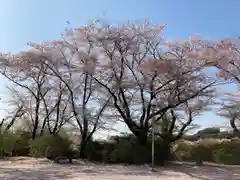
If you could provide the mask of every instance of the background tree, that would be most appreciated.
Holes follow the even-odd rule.
[[[100,93],[101,90],[99,85],[93,81],[92,72],[89,68],[89,60],[87,57],[89,51],[73,52],[71,49],[75,42],[73,38],[70,42],[69,39],[68,30],[63,36],[61,41],[57,41],[47,42],[40,44],[28,43],[33,49],[27,52],[23,52],[18,55],[18,58],[22,59],[25,58],[33,64],[35,64],[35,67],[41,67],[41,63],[44,67],[48,67],[46,71],[44,71],[46,77],[52,79],[56,79],[61,82],[61,83],[67,91],[69,96],[68,101],[71,108],[71,119],[75,118],[75,122],[70,124],[78,125],[79,130],[81,135],[80,152],[80,156],[84,158],[84,152],[87,144],[98,129],[103,127],[106,123],[102,116],[111,98],[107,97],[104,93]],[[48,89],[48,93],[44,94],[44,98],[40,93],[45,109],[45,113],[47,113],[47,122],[49,122],[49,119],[55,111],[53,111],[49,117],[49,110],[47,110],[49,107],[46,102],[46,98],[51,101],[49,96],[51,96],[49,88]],[[51,88],[53,85],[53,80],[51,80]],[[57,117],[54,121],[56,124]],[[58,112],[58,105],[56,109]],[[42,70],[39,68],[38,71]]]
[[[238,133],[239,131],[240,109],[239,110],[240,105],[238,100],[234,99],[230,100],[229,101],[224,103],[220,109],[220,110],[217,114],[228,119],[230,123],[231,128],[232,128],[234,133]]]
[[[12,128],[14,124],[15,124],[16,120],[22,117],[25,113],[25,111],[23,109],[23,105],[19,106],[10,113],[12,114],[2,119],[0,123],[0,127],[3,128],[4,128],[5,132],[6,131],[10,130],[11,126]]]
[[[46,95],[44,96],[43,97],[41,93],[43,103],[42,107],[44,116],[43,117],[43,121],[40,134],[41,135],[43,134],[47,127],[49,133],[55,135],[58,133],[63,126],[71,121],[73,117],[72,112],[69,106],[70,106],[69,99],[69,94],[67,90],[65,85],[58,79],[55,79],[52,87]]]
[[[165,113],[161,120],[157,121],[156,135],[160,137],[163,143],[162,153],[163,155],[163,160],[169,160],[171,157],[171,147],[175,142],[179,140],[185,135],[186,135],[187,131],[191,130],[197,127],[197,126],[194,122],[194,118],[195,118],[201,114],[203,112],[212,109],[208,106],[211,105],[213,100],[211,96],[207,97],[209,98],[199,99],[195,98],[177,107],[178,108],[171,109]]]
[[[203,47],[194,53],[195,58],[200,59],[207,61],[208,66],[215,67],[213,68],[217,69],[216,73],[219,78],[223,78],[228,84],[233,83],[239,86],[240,80],[240,60],[239,62],[240,53],[239,38],[233,39],[223,39],[219,41],[202,40]],[[238,132],[238,129],[236,123],[239,117],[238,107],[239,105],[239,101],[238,97],[240,94],[237,90],[237,92],[229,92],[225,94],[229,97],[222,100],[222,106],[220,109],[219,115],[230,119],[230,124],[234,132]]]
[[[24,98],[22,99],[24,103],[24,106],[27,107],[29,113],[31,110],[30,117],[33,124],[32,137],[32,139],[35,139],[40,121],[40,111],[41,101],[42,97],[41,94],[45,96],[48,91],[49,90],[44,88],[44,85],[47,80],[46,73],[45,74],[46,68],[47,67],[40,63],[38,67],[34,64],[29,61],[24,57],[20,57],[16,55],[10,56],[12,55],[5,55],[1,60],[1,68],[0,73],[11,82],[12,82],[15,87],[15,88],[20,89],[19,90]]]

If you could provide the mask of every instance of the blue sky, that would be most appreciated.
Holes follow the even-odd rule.
[[[174,39],[185,38],[196,33],[212,38],[229,37],[239,36],[240,26],[237,21],[240,17],[239,13],[240,1],[234,0],[230,1],[224,0],[203,0],[199,1],[187,0],[177,1],[179,0],[90,0],[86,1],[82,0],[0,0],[0,20],[1,24],[0,35],[0,52],[17,52],[24,49],[24,44],[29,41],[38,42],[45,40],[58,39],[61,33],[67,26],[66,21],[70,21],[72,26],[74,27],[86,24],[88,21],[103,17],[112,22],[123,22],[127,20],[140,20],[146,17],[154,22],[152,23],[160,23],[167,24],[164,34],[166,39]],[[197,121],[202,125],[206,126],[211,125],[220,124],[225,121],[212,113],[206,113]],[[1,87],[0,88],[0,96],[6,100],[7,96],[4,86],[7,82],[0,78]],[[232,86],[226,86],[225,90],[231,90]]]

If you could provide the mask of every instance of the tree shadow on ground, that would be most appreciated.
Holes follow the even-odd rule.
[[[4,167],[0,168],[0,179],[3,180],[50,180],[48,179],[55,180],[61,180],[75,178],[77,177],[82,178],[89,178],[94,179],[100,176],[106,178],[106,179],[110,177],[114,178],[115,174],[118,178],[119,176],[131,178],[132,177],[138,178],[146,177],[144,178],[152,177],[150,178],[165,176],[165,174],[162,169],[158,169],[158,171],[154,173],[150,171],[151,169],[147,166],[131,166],[109,165],[83,165],[85,166],[77,165],[59,165],[55,164],[53,165],[48,165],[36,168],[17,168],[13,167],[9,168]],[[180,176],[176,173],[171,175],[171,177],[176,178]]]
[[[66,179],[70,177],[70,174],[66,172],[56,171],[58,170],[53,171],[52,169],[46,168],[29,169],[23,168],[16,168],[18,169],[12,168],[0,168],[0,179],[3,180],[51,180],[61,180]]]
[[[26,164],[22,166],[8,165],[5,162],[0,168],[0,179],[3,180],[61,180],[75,178],[92,179],[96,179],[100,177],[107,179],[110,178],[114,179],[115,175],[118,177],[127,177],[130,179],[136,178],[140,179],[144,177],[144,179],[166,177],[173,179],[177,179],[183,175],[190,177],[193,179],[206,180],[240,180],[240,167],[234,166],[221,166],[211,165],[197,166],[189,164],[170,164],[166,167],[157,167],[157,172],[151,172],[151,168],[148,166],[134,166],[114,165],[110,165],[89,163],[80,165],[75,164],[71,165],[67,164],[62,165],[56,164],[34,165],[30,165]]]
[[[197,178],[201,180],[240,180],[240,167],[238,166],[233,166],[215,165],[208,165],[198,166],[187,164],[183,164],[179,165],[180,164],[174,164],[169,167],[169,168],[175,171],[183,173],[193,178]]]

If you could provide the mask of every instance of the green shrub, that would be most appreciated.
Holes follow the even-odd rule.
[[[30,141],[30,155],[34,157],[45,157],[54,158],[60,156],[67,156],[71,154],[72,152],[71,146],[72,144],[68,137],[64,137],[60,135],[56,135],[54,136],[50,134],[44,134],[44,135],[35,139]]]
[[[20,130],[15,133],[15,135],[16,133],[18,137],[14,147],[12,155],[15,156],[25,156],[29,155],[30,150],[29,147],[29,142],[31,139],[31,132],[21,131]]]
[[[147,141],[147,144],[143,146],[139,144],[137,140],[134,136],[130,135],[131,136],[118,136],[112,137],[110,141],[105,141],[101,142],[95,141],[89,142],[86,151],[86,158],[90,160],[106,162],[107,163],[116,163],[135,164],[139,164],[150,163],[151,161],[151,140]],[[156,163],[161,163],[164,158],[165,160],[167,156],[168,157],[163,150],[163,146],[162,141],[156,139],[155,144],[155,155]]]
[[[191,143],[186,141],[180,142],[178,142],[177,147],[174,154],[176,159],[182,161],[195,161],[197,157],[199,157],[204,161],[218,163],[224,164],[239,165],[240,163],[240,159],[239,155],[240,149],[240,141],[238,140],[224,140],[204,139],[202,140],[194,143],[194,142]]]
[[[193,159],[196,160],[198,158],[199,158],[204,161],[213,162],[212,148],[213,147],[207,144],[198,144],[194,146],[192,154],[193,155]]]
[[[113,150],[114,146],[114,144],[108,142],[94,141],[90,141],[87,145],[87,146],[85,150],[85,155],[87,159],[93,161],[106,162],[110,161],[108,159],[109,156],[108,153],[109,153]]]
[[[184,161],[192,161],[194,160],[193,156],[194,158],[194,154],[196,147],[193,143],[184,141],[179,141],[181,142],[178,142],[176,146],[177,146],[174,151],[174,156],[175,160]]]
[[[109,160],[114,163],[119,163],[138,164],[148,163],[151,158],[151,156],[149,156],[149,152],[147,146],[142,146],[134,139],[130,140],[130,141],[123,138],[124,139],[121,139],[117,142],[115,142],[114,150],[110,153],[110,157]]]
[[[204,128],[206,129],[201,130],[196,133],[198,136],[209,135],[219,134],[220,132],[220,128],[210,127],[208,128]]]
[[[17,140],[18,138],[18,136],[12,132],[10,131],[0,131],[0,156],[11,156]]]
[[[224,164],[239,165],[240,163],[240,158],[239,154],[240,150],[240,142],[224,142],[218,145],[218,149],[213,150],[214,162]]]

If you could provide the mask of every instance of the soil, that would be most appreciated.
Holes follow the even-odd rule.
[[[240,166],[231,166],[209,165],[197,166],[193,164],[182,164],[184,163],[168,165],[167,167],[162,167],[156,168],[156,172],[151,172],[151,168],[147,165],[143,166],[135,166],[113,165],[96,164],[88,162],[84,162],[76,160],[73,160],[73,164],[56,164],[47,159],[38,159],[26,157],[19,157],[15,158],[11,158],[3,160],[0,160],[0,179],[3,180],[71,180],[132,180],[156,180],[160,179],[169,180],[236,180],[240,179]]]

